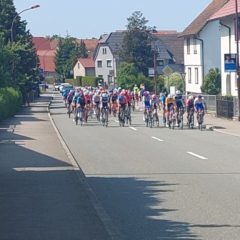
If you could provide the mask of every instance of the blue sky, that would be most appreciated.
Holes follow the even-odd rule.
[[[151,27],[155,25],[158,30],[176,30],[180,32],[184,30],[200,13],[212,0],[158,0],[123,0],[119,1],[115,0],[89,0],[91,1],[81,0],[13,0],[16,8],[17,12],[30,7],[39,3],[40,8],[27,11],[21,14],[21,19],[27,21],[27,27],[34,36],[44,36],[57,34],[65,37],[68,34],[73,37],[82,38],[90,38],[94,37],[98,38],[102,33],[109,33],[113,31],[126,29],[127,22],[127,18],[131,16],[134,11],[141,11],[144,17],[149,21],[147,25]]]

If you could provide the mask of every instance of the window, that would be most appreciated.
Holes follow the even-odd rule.
[[[80,63],[78,61],[78,69],[80,69]]]
[[[187,38],[187,54],[190,54],[190,38]]]
[[[189,83],[193,82],[191,80],[191,68],[188,68],[188,83]]]
[[[112,76],[108,75],[108,84],[110,84],[114,81],[112,81]]]
[[[194,37],[193,42],[194,54],[197,54],[197,41]]]
[[[106,48],[102,48],[102,52],[104,55],[107,54],[107,49]]]
[[[107,67],[112,67],[112,61],[111,60],[107,60]]]
[[[102,61],[100,60],[97,61],[97,66],[98,68],[102,68]]]
[[[198,68],[195,68],[195,84],[198,84],[199,83],[199,79]]]
[[[157,60],[157,66],[164,66],[164,60]]]

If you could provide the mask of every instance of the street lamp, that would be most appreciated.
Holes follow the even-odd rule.
[[[240,118],[240,74],[239,57],[239,22],[238,5],[238,0],[235,0],[235,29],[236,45],[237,50],[236,65],[237,81],[237,85],[238,109],[237,119],[239,122]]]
[[[13,29],[14,23],[17,17],[22,13],[26,11],[34,9],[40,7],[40,5],[35,5],[31,7],[23,10],[15,15],[12,21],[11,28],[11,42],[13,42]]]

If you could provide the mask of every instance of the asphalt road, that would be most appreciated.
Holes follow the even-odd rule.
[[[99,203],[110,218],[113,224],[121,234],[122,239],[133,240],[182,239],[225,239],[238,240],[240,235],[240,151],[239,146],[240,138],[207,130],[200,131],[196,129],[170,130],[162,127],[156,128],[146,128],[142,119],[142,113],[138,112],[133,113],[133,126],[120,127],[115,118],[111,118],[108,128],[103,127],[94,119],[84,126],[76,126],[72,119],[67,116],[61,96],[55,93],[50,111],[53,119],[63,138],[85,175],[86,180],[93,191]]]

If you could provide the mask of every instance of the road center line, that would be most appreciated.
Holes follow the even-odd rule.
[[[205,160],[208,159],[206,157],[196,154],[192,152],[186,152],[189,154],[198,158]]]
[[[152,139],[154,139],[158,141],[162,142],[165,141],[156,137],[152,136]]]
[[[135,131],[137,131],[137,129],[133,127],[128,127],[131,129]]]

